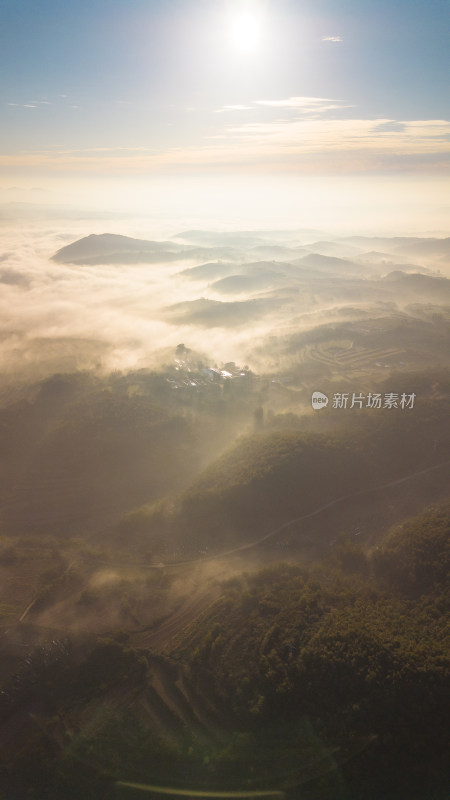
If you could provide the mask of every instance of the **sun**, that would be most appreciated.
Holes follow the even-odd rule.
[[[242,54],[250,54],[256,51],[261,41],[261,21],[257,14],[247,11],[242,11],[235,16],[230,25],[230,39],[234,49]]]

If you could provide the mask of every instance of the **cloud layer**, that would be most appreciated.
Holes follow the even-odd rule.
[[[25,170],[52,173],[71,173],[81,171],[91,175],[108,173],[122,175],[202,172],[209,170],[235,169],[239,172],[315,174],[319,175],[372,173],[377,172],[440,173],[448,167],[450,122],[444,119],[391,119],[384,117],[361,118],[353,106],[332,98],[295,96],[258,98],[249,104],[230,104],[203,112],[204,122],[189,144],[155,145],[117,143],[113,146],[53,147],[0,154],[0,166],[13,173]],[[327,37],[331,41],[337,41],[339,37]],[[216,122],[210,123],[212,116]]]
[[[152,366],[181,342],[218,360],[246,363],[257,342],[261,349],[266,338],[304,329],[341,316],[341,308],[353,303],[365,306],[392,301],[392,285],[380,280],[383,274],[418,257],[417,264],[444,267],[450,240],[417,240],[361,239],[319,242],[306,232],[205,233],[191,230],[171,244],[181,249],[176,261],[154,263],[121,263],[120,258],[111,258],[111,263],[95,263],[87,257],[76,264],[53,262],[50,257],[63,245],[80,238],[61,224],[54,228],[39,224],[26,233],[17,229],[4,230],[5,250],[0,256],[0,371],[4,385],[18,377],[33,379],[55,372],[89,368],[121,369]],[[431,302],[445,302],[442,278],[402,283],[401,291],[409,301],[426,299],[425,284]],[[94,241],[109,242],[115,237],[96,237]],[[188,243],[195,246],[192,251],[183,248]]]

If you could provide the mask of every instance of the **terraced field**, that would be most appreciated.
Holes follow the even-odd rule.
[[[300,363],[314,362],[328,366],[340,372],[349,373],[363,369],[371,369],[377,366],[378,361],[383,367],[391,358],[405,356],[405,349],[396,347],[388,348],[379,347],[367,349],[351,342],[326,343],[307,345],[299,352],[299,359]]]
[[[137,635],[136,641],[138,645],[160,653],[169,652],[173,649],[177,638],[180,634],[185,635],[188,628],[196,623],[199,617],[206,613],[210,607],[220,596],[220,586],[212,585],[203,590],[188,597],[174,613],[161,625],[152,630]]]

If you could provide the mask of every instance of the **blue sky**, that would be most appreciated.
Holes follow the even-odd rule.
[[[441,177],[449,163],[449,2],[442,0],[169,0],[58,0],[0,0],[0,162],[4,176],[2,186],[53,176],[119,176],[208,175],[225,170],[237,175],[367,176],[380,175]]]

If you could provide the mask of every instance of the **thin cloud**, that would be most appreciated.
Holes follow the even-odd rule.
[[[160,174],[234,168],[238,171],[261,173],[295,171],[306,174],[351,174],[384,169],[390,172],[400,169],[412,172],[427,170],[434,172],[441,170],[449,153],[450,122],[443,120],[415,120],[394,122],[388,119],[332,119],[317,115],[303,115],[300,108],[298,114],[291,118],[228,125],[207,137],[196,146],[153,149],[142,147],[121,147],[74,150],[49,150],[0,156],[0,165],[8,168],[45,169],[70,172],[80,170],[100,174]],[[328,101],[322,98],[313,98],[316,106]]]
[[[405,123],[390,120],[378,124],[372,128],[372,132],[379,133],[393,133],[397,132],[402,133],[405,131],[406,127]]]
[[[263,146],[276,143],[285,150],[289,148],[294,152],[317,152],[321,150],[336,151],[360,149],[369,151],[376,150],[386,150],[395,152],[399,149],[404,153],[437,151],[448,152],[448,137],[450,130],[450,122],[441,120],[411,121],[398,124],[404,126],[402,131],[397,128],[392,132],[395,136],[385,136],[384,126],[389,120],[328,119],[302,120],[297,119],[291,121],[242,124],[229,129],[231,136],[244,141],[252,140],[254,145],[259,144]]]
[[[31,108],[37,108],[38,106],[47,105],[51,105],[53,104],[49,101],[42,101],[34,100],[26,104],[21,103],[9,102],[8,101],[7,105],[12,107]]]
[[[82,155],[92,153],[113,153],[117,152],[134,153],[139,152],[154,153],[156,149],[146,146],[139,146],[129,147],[120,145],[99,147],[71,148],[66,148],[62,145],[55,145],[52,150],[39,151],[43,154],[48,154],[53,152],[56,155]]]
[[[276,100],[259,100],[255,101],[255,104],[265,106],[277,108],[287,108],[298,109],[319,107],[324,104],[327,104],[334,101],[329,98],[322,98],[302,96],[294,96],[286,99]]]
[[[337,111],[355,107],[329,98],[324,98],[301,96],[295,96],[284,99],[276,100],[267,99],[255,101],[255,105],[278,110],[283,109],[290,112],[297,112],[297,116],[301,115],[303,118],[316,119],[330,111]]]
[[[223,113],[229,111],[245,111],[252,110],[253,106],[239,105],[241,104],[237,104],[233,105],[226,105],[218,109],[214,109],[214,113]]]
[[[325,36],[327,37],[322,37],[322,41],[324,42],[328,42],[339,43],[343,41],[342,37],[340,36]]]

